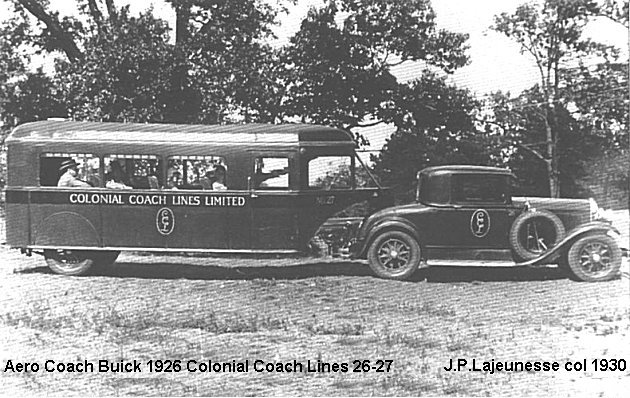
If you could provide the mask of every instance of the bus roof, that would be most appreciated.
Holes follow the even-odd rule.
[[[27,123],[16,127],[7,139],[7,143],[16,142],[37,142],[48,141],[61,142],[65,141],[72,142],[166,142],[236,144],[290,144],[330,142],[336,144],[354,144],[352,136],[344,130],[324,126],[303,124],[284,124],[280,125],[262,124],[202,125],[167,124],[153,124],[97,122],[55,121],[50,120]]]

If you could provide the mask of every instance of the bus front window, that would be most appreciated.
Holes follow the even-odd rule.
[[[355,172],[351,156],[319,156],[309,160],[308,165],[308,181],[310,189],[330,190],[339,189],[350,189],[354,186]]]

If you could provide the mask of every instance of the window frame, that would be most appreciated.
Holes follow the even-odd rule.
[[[355,157],[351,154],[330,154],[323,153],[311,156],[306,160],[306,169],[305,183],[307,190],[323,190],[327,191],[350,190],[356,189],[357,182],[356,179],[356,166]],[[311,168],[310,166],[312,161],[319,158],[348,158],[349,163],[343,163],[344,165],[348,165],[350,168],[350,181],[349,185],[342,187],[333,187],[332,184],[329,188],[318,186],[311,186]],[[318,177],[318,179],[328,177],[330,171],[336,171],[327,169],[323,177]]]
[[[477,205],[500,206],[505,206],[510,204],[510,200],[511,198],[508,177],[500,174],[471,174],[453,174],[451,178],[450,199],[452,203],[460,205]],[[500,183],[494,187],[500,188],[498,192],[501,194],[501,200],[491,200],[484,198],[477,200],[466,200],[462,198],[463,194],[464,182],[470,183],[474,179],[484,180],[488,181],[495,180],[493,183]]]

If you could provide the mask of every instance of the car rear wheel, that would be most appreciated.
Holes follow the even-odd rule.
[[[616,241],[612,237],[601,234],[596,235],[592,234],[583,237],[574,242],[568,252],[567,259],[568,267],[572,277],[577,280],[589,282],[607,281],[613,278],[618,274],[621,263],[621,251]]]
[[[380,277],[388,279],[403,280],[407,279],[417,270],[421,260],[421,249],[419,244],[413,237],[406,233],[401,231],[387,231],[378,236],[371,244],[368,251],[368,260],[370,268]]]
[[[66,250],[45,250],[44,256],[48,266],[53,272],[63,275],[70,276],[84,275],[91,269],[94,264],[94,260],[87,252]]]
[[[566,232],[561,220],[551,212],[542,210],[524,212],[516,218],[510,230],[509,239],[514,256],[517,261],[525,261],[537,258],[545,252],[559,243],[565,236]]]

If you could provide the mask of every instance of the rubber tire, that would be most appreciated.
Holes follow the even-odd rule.
[[[598,234],[589,234],[575,241],[569,250],[567,256],[568,270],[572,279],[587,282],[598,282],[611,280],[618,275],[622,260],[622,254],[617,241],[608,235]],[[589,275],[587,271],[583,270],[580,264],[580,252],[586,245],[598,241],[608,246],[611,253],[611,266],[607,273],[600,276],[595,276]]]
[[[411,236],[405,232],[394,230],[384,232],[376,237],[372,242],[368,250],[367,256],[369,265],[376,275],[384,279],[401,280],[406,280],[414,274],[420,265],[421,259],[421,249],[419,243]],[[381,265],[378,259],[378,252],[381,245],[388,240],[395,238],[402,241],[410,248],[410,258],[407,266],[401,271],[397,272],[393,272]]]
[[[89,272],[94,264],[94,259],[84,252],[74,252],[76,255],[79,262],[72,267],[70,267],[62,261],[60,260],[60,256],[56,250],[45,250],[44,255],[47,265],[54,273],[67,276],[73,276],[84,275]]]
[[[542,253],[533,252],[528,250],[523,245],[519,238],[520,231],[526,224],[526,223],[534,218],[543,218],[550,222],[554,229],[556,237],[555,240],[548,248],[555,246],[559,242],[566,236],[565,228],[561,220],[554,214],[549,211],[543,210],[537,210],[533,211],[528,211],[521,214],[516,218],[511,227],[509,234],[509,242],[513,252],[516,262],[532,260],[539,257]]]

